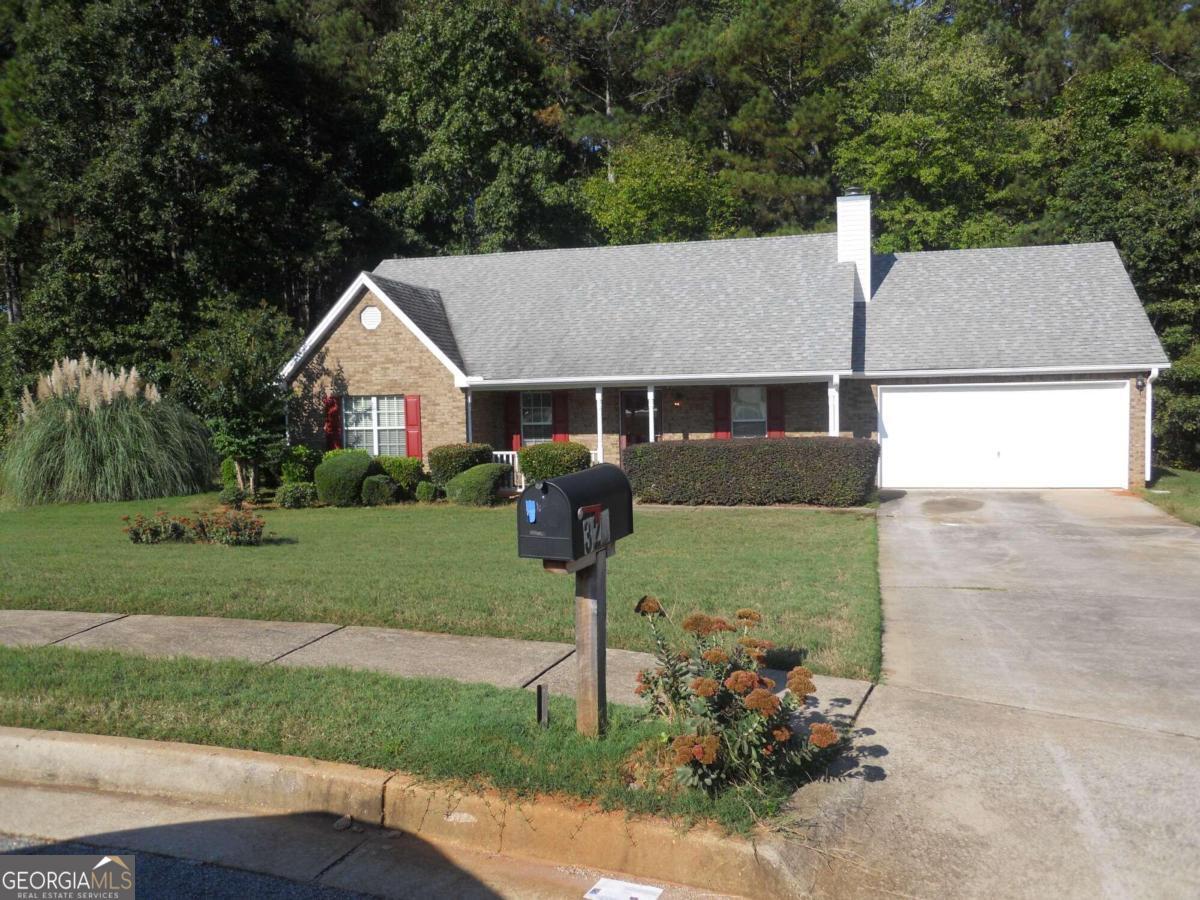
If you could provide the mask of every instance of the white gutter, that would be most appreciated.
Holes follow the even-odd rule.
[[[1169,367],[1170,363],[1140,364],[1128,364],[1011,368],[890,370],[857,372],[847,374],[843,373],[844,377],[859,379],[880,379],[918,377],[964,377],[998,375],[1063,374],[1082,373],[1136,372]]]
[[[476,389],[554,388],[616,386],[640,387],[652,384],[660,387],[666,385],[693,385],[762,384],[788,383],[798,381],[824,382],[834,376],[849,376],[849,371],[816,371],[761,373],[713,373],[682,375],[667,375],[655,374],[558,378],[489,379],[478,376],[467,376],[466,384]]]

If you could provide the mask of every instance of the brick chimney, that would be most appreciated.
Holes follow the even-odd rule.
[[[871,247],[872,243],[871,224],[871,197],[860,189],[847,187],[847,193],[837,199],[837,262],[854,262],[861,299],[869,301],[871,297]]]

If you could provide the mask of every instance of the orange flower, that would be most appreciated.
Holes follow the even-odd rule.
[[[725,686],[731,691],[738,694],[745,694],[757,687],[758,677],[756,673],[745,670],[739,670],[732,673],[725,681]]]
[[[715,680],[710,678],[700,677],[695,679],[691,683],[691,687],[693,691],[697,696],[706,698],[711,697],[719,690],[720,684]]]
[[[746,636],[738,638],[738,643],[742,646],[748,649],[767,650],[774,648],[774,643],[766,640]]]
[[[715,617],[711,619],[711,633],[722,632],[729,632],[737,630],[733,626],[724,619],[719,617]]]
[[[772,715],[780,710],[781,703],[778,697],[769,691],[761,688],[757,688],[748,694],[743,702],[747,709],[759,711],[765,716]]]
[[[760,687],[773,691],[776,686],[776,682],[773,679],[766,677],[760,675],[758,683]]]
[[[741,626],[749,627],[761,623],[762,619],[761,614],[754,610],[748,608],[738,609],[735,616]]]
[[[785,743],[791,738],[791,732],[789,728],[785,726],[778,726],[772,730],[772,735],[775,740],[780,743]]]
[[[694,761],[707,766],[715,762],[719,744],[717,736],[682,735],[675,738],[672,745],[676,765],[685,765]]]
[[[763,751],[764,755],[772,755],[774,751],[774,745],[770,743],[764,746]]]
[[[665,615],[662,605],[658,599],[650,595],[644,595],[635,606],[635,612],[640,615],[647,617]]]
[[[809,727],[809,739],[812,744],[819,748],[827,748],[839,742],[840,738],[833,726],[827,723],[815,723]]]
[[[703,653],[702,657],[705,661],[714,665],[724,665],[728,663],[730,658],[728,653],[724,650],[720,648],[711,648]]]
[[[788,674],[787,683],[788,688],[792,693],[802,697],[815,692],[815,686],[812,680],[812,672],[805,667],[799,666],[792,669]]]
[[[683,630],[698,636],[706,636],[711,633],[712,623],[711,617],[701,613],[693,613],[684,619],[681,626]]]

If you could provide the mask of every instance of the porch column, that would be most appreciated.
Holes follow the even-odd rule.
[[[466,391],[466,439],[468,443],[473,442],[473,394],[469,387]]]
[[[604,441],[602,412],[603,404],[603,388],[597,385],[594,390],[595,398],[596,428],[597,462],[604,463]]]
[[[840,433],[840,405],[839,398],[840,376],[835,374],[830,376],[828,383],[828,435],[837,437]]]
[[[652,443],[656,441],[655,424],[655,387],[652,385],[647,387],[648,413],[648,440]]]
[[[1153,383],[1159,374],[1159,369],[1156,367],[1151,369],[1149,376],[1146,380],[1145,396],[1144,449],[1144,477],[1146,484],[1150,483],[1153,474],[1152,455],[1153,394]]]

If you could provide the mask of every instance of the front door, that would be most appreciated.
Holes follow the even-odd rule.
[[[646,390],[620,391],[620,446],[623,450],[627,446],[647,442],[649,438],[649,404]],[[661,418],[656,415],[656,420]]]

